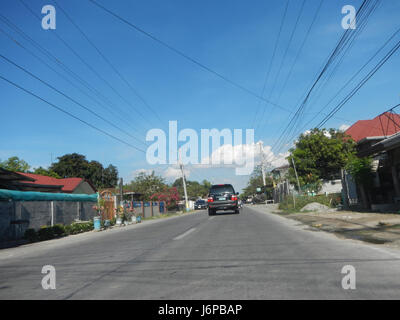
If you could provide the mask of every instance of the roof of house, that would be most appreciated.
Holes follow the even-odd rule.
[[[17,172],[20,174],[26,176],[26,177],[35,179],[35,181],[30,183],[35,184],[42,185],[46,185],[51,186],[49,185],[58,186],[62,186],[61,190],[66,193],[70,193],[74,191],[83,181],[86,181],[82,178],[67,178],[59,179],[47,176],[36,174],[31,173],[27,173]],[[91,187],[95,190],[96,190],[93,186],[89,181],[87,181]]]
[[[33,178],[29,178],[20,174],[16,172],[10,171],[3,168],[0,168],[0,180],[15,181],[27,180],[28,181],[34,181],[34,179]]]
[[[370,120],[360,120],[355,123],[349,128],[344,132],[347,134],[355,141],[357,142],[364,139],[368,137],[385,137],[390,136],[400,131],[400,116],[396,114],[390,112],[386,112]]]

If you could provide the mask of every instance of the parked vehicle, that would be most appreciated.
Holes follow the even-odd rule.
[[[194,209],[196,210],[207,209],[208,207],[207,202],[205,200],[201,199],[200,199],[196,201],[194,205]]]
[[[237,197],[239,193],[236,193],[232,185],[230,184],[221,184],[217,185],[212,185],[209,192],[208,199],[208,212],[210,216],[215,214],[218,210],[222,210],[226,211],[229,210],[233,210],[237,214],[239,214],[238,197]]]

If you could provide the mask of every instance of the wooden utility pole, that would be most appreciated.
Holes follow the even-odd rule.
[[[260,142],[260,148],[261,164],[262,175],[263,183],[264,188],[266,185],[266,179],[264,165],[264,157],[263,146],[263,142]]]
[[[300,185],[297,172],[293,157],[292,155],[292,158],[291,158],[295,173],[298,186],[299,193],[301,193]]]

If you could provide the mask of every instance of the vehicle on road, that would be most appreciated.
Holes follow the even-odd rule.
[[[207,202],[205,200],[201,199],[200,199],[196,201],[194,205],[194,209],[196,210],[207,209],[208,207]]]
[[[230,210],[233,211],[237,214],[239,214],[238,197],[239,192],[237,194],[231,184],[220,184],[218,185],[212,185],[209,192],[208,199],[208,211],[209,215],[214,215],[217,211],[221,210],[226,211]]]

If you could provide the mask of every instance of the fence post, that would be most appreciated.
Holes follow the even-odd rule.
[[[50,204],[51,220],[51,226],[55,225],[54,224],[54,201],[51,201]]]
[[[81,202],[78,201],[77,204],[77,219],[80,220],[81,220]]]

